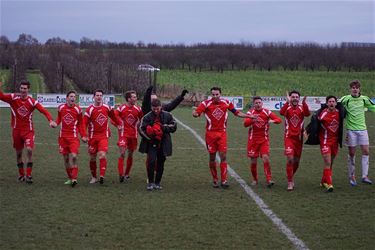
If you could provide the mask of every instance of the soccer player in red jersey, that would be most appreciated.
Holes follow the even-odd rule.
[[[82,111],[80,107],[75,104],[76,100],[76,91],[69,91],[66,96],[66,104],[61,104],[58,108],[58,113],[56,121],[57,124],[61,124],[58,141],[59,145],[59,151],[63,156],[65,168],[69,179],[64,183],[67,185],[71,185],[73,188],[77,183],[78,168],[77,161],[77,157],[79,152],[80,142],[78,136],[79,133],[82,137],[86,137],[82,124]]]
[[[5,94],[0,90],[0,100],[9,103],[11,110],[11,121],[13,142],[13,146],[16,151],[17,167],[18,165],[19,175],[18,180],[21,182],[25,181],[30,184],[33,182],[32,175],[34,142],[35,138],[34,127],[32,119],[33,111],[36,109],[46,117],[49,122],[50,127],[56,127],[56,124],[48,111],[37,101],[28,95],[31,83],[26,80],[22,80],[20,83],[20,94]],[[22,157],[24,147],[26,147],[27,165],[25,175],[24,164]],[[0,89],[2,85],[0,81]]]
[[[272,187],[274,183],[271,172],[269,154],[270,156],[269,141],[269,123],[281,124],[282,120],[276,114],[267,109],[263,108],[263,104],[262,99],[259,95],[253,98],[253,107],[246,113],[255,117],[251,119],[247,117],[244,121],[244,126],[249,127],[248,138],[248,142],[247,146],[248,156],[251,160],[250,168],[253,179],[252,185],[258,185],[257,162],[258,157],[262,158],[264,166],[264,171],[266,178],[266,182],[268,187]]]
[[[340,114],[339,110],[336,108],[337,104],[337,98],[334,96],[328,96],[326,99],[326,103],[328,107],[322,110],[318,116],[318,120],[321,126],[319,130],[319,134],[320,148],[324,163],[324,169],[321,184],[326,188],[328,192],[333,192],[332,177],[332,169],[333,161],[338,152],[339,140]]]
[[[140,107],[136,105],[137,99],[136,92],[131,90],[126,92],[124,96],[126,101],[126,103],[118,107],[116,111],[116,115],[122,120],[124,128],[123,130],[119,130],[119,136],[117,144],[119,148],[120,152],[120,156],[118,159],[118,167],[119,179],[121,183],[130,178],[129,174],[132,167],[133,161],[133,152],[137,149],[138,127],[139,123],[143,115],[142,111]],[[128,153],[126,163],[126,168],[124,173],[124,161],[126,150]]]
[[[245,114],[235,109],[234,105],[227,100],[221,98],[221,88],[217,87],[211,87],[211,99],[203,101],[192,113],[193,117],[198,117],[204,112],[207,121],[206,126],[206,144],[209,154],[209,166],[211,174],[213,178],[213,188],[219,188],[215,157],[217,152],[219,151],[221,176],[221,185],[224,189],[229,187],[227,177],[227,163],[226,159],[227,145],[227,136],[226,131],[228,114],[228,110],[232,112],[236,116],[243,118],[251,118],[254,116]]]
[[[300,92],[294,90],[287,94],[287,102],[281,107],[280,114],[285,117],[284,144],[285,151],[284,152],[287,158],[286,170],[288,183],[287,190],[291,192],[294,188],[294,183],[293,178],[299,166],[300,157],[301,157],[303,143],[304,121],[304,117],[310,116],[310,112],[306,100],[306,95],[302,101],[302,105],[299,104],[300,98]]]
[[[106,155],[108,151],[108,139],[110,136],[110,134],[108,118],[111,118],[117,126],[119,130],[122,130],[122,123],[120,119],[116,116],[114,110],[109,106],[103,103],[103,90],[94,90],[94,104],[90,105],[86,110],[83,119],[83,123],[84,131],[88,126],[88,151],[90,155],[90,162],[89,164],[92,176],[90,183],[92,184],[97,182],[97,172],[96,159],[99,155],[100,176],[99,180],[100,184],[104,184],[104,179],[107,166],[107,162]],[[86,140],[85,136],[82,141]]]

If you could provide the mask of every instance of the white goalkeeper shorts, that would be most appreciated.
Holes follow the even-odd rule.
[[[367,130],[347,130],[346,139],[346,145],[350,147],[354,147],[360,145],[369,145],[369,139]]]

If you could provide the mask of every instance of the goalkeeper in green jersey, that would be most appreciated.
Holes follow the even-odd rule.
[[[356,186],[357,184],[355,177],[355,156],[356,146],[360,146],[362,153],[362,159],[361,163],[362,167],[362,182],[368,184],[372,184],[372,181],[368,178],[369,162],[369,139],[365,121],[365,111],[366,109],[370,111],[375,112],[375,105],[369,97],[361,95],[360,90],[360,81],[354,79],[350,84],[350,95],[343,96],[340,100],[346,111],[346,119],[345,124],[347,132],[346,140],[349,152],[348,159],[348,167],[349,181],[352,186]]]

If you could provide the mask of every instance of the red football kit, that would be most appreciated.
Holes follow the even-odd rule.
[[[85,136],[83,128],[82,119],[82,111],[80,107],[76,105],[70,106],[66,104],[63,104],[58,107],[58,114],[56,122],[57,124],[61,124],[59,135],[59,150],[61,154],[66,154],[73,153],[78,154],[79,150],[80,142],[78,136],[78,132],[81,136]]]
[[[227,112],[228,110],[232,112],[236,115],[239,111],[235,109],[233,104],[227,100],[221,98],[218,102],[214,102],[212,99],[203,101],[197,108],[196,111],[200,116],[201,113],[205,113],[206,121],[206,145],[209,153],[222,152],[226,152],[227,148],[226,131],[228,114]]]
[[[122,120],[124,128],[123,131],[119,132],[119,137],[117,145],[121,147],[125,147],[133,152],[137,147],[138,129],[138,125],[143,115],[141,108],[135,105],[130,106],[126,104],[122,104],[124,105],[119,106],[116,111],[116,115]]]
[[[263,155],[269,155],[269,124],[270,122],[278,124],[282,121],[279,117],[268,109],[262,108],[261,110],[251,109],[246,113],[252,115],[257,119],[245,118],[244,122],[244,126],[249,127],[247,149],[248,153],[248,157],[252,158],[256,158]],[[267,184],[272,180],[271,168],[269,162],[264,162],[264,171],[266,178]],[[257,163],[250,163],[250,168],[254,181],[258,182]]]
[[[288,104],[290,103],[285,103],[280,110],[280,114],[285,117],[284,143],[285,150],[284,153],[286,155],[300,157],[302,152],[304,124],[304,117],[311,115],[307,104],[304,103],[295,107]]]
[[[119,136],[117,144],[119,147],[123,147],[131,151],[135,151],[137,147],[138,127],[140,121],[143,116],[143,112],[139,106],[133,105],[124,104],[119,106],[116,111],[116,115],[122,120],[124,128],[123,131],[119,131]],[[118,172],[120,177],[129,176],[132,166],[133,162],[133,158],[129,153],[126,162],[126,168],[124,173],[124,158],[120,156],[118,159]]]
[[[326,154],[337,155],[338,151],[338,144],[339,122],[339,113],[337,109],[336,108],[333,112],[329,112],[327,107],[320,114],[318,118],[319,121],[320,119],[321,127],[319,133],[320,146],[321,150],[321,154]]]
[[[236,115],[240,112],[235,109],[233,104],[227,100],[221,98],[217,103],[211,99],[210,100],[206,100],[200,103],[196,110],[199,115],[205,112],[206,122],[206,133],[205,138],[206,142],[206,146],[210,154],[217,152],[227,152],[227,136],[226,131],[228,114],[228,110]],[[226,183],[227,179],[227,162],[220,162],[221,176],[221,181]],[[214,182],[218,181],[216,166],[216,162],[210,162],[209,166]]]
[[[285,117],[284,143],[285,152],[283,153],[287,156],[290,156],[300,158],[302,151],[303,142],[304,122],[304,117],[311,115],[307,104],[303,101],[302,105],[294,106],[287,103],[284,104],[279,113]],[[290,163],[287,162],[286,171],[288,183],[293,181],[293,177],[296,172],[298,168],[299,164],[298,162]]]
[[[36,109],[46,117],[48,121],[52,121],[52,117],[48,111],[37,101],[28,95],[27,98],[23,99],[19,95],[13,94],[5,94],[0,90],[0,100],[6,102],[10,105],[11,111],[11,122],[13,142],[13,147],[18,151],[23,149],[25,145],[28,147],[34,148],[34,138],[35,140],[33,122],[32,118],[33,112]]]
[[[89,154],[93,155],[100,151],[107,152],[108,150],[108,139],[110,135],[108,116],[114,121],[116,125],[120,125],[121,121],[117,118],[113,109],[109,105],[103,104],[99,106],[91,105],[86,109],[83,119],[83,126],[85,131],[88,125],[88,136],[89,140],[88,143],[89,149],[88,147]],[[106,158],[101,158],[99,163],[100,167],[100,176],[104,177],[107,165],[107,161]],[[97,177],[96,170],[96,161],[90,161],[90,169],[93,177],[96,178]]]
[[[248,142],[247,146],[248,152],[248,157],[256,158],[260,156],[265,154],[269,155],[269,124],[270,122],[278,124],[283,121],[274,113],[267,109],[263,108],[260,110],[251,109],[246,114],[250,114],[256,117],[256,119],[245,118],[244,122],[244,126],[247,127],[251,126],[248,133]]]

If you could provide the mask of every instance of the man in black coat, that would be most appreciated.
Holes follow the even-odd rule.
[[[172,115],[168,112],[162,110],[162,106],[160,100],[154,98],[151,103],[151,112],[147,113],[141,120],[139,132],[142,138],[139,148],[139,152],[143,153],[147,153],[147,169],[148,181],[147,190],[151,191],[154,189],[159,190],[163,188],[160,185],[164,169],[164,164],[167,156],[172,156],[172,142],[170,134],[175,132],[177,128],[177,124]]]

